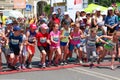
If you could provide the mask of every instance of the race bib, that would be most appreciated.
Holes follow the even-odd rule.
[[[55,36],[57,37],[53,37],[53,40],[57,42],[59,41],[59,37]]]
[[[89,45],[87,46],[95,46],[96,42],[88,40],[87,44]]]
[[[14,45],[18,45],[19,44],[19,40],[11,39],[11,43]]]
[[[48,40],[45,38],[40,38],[40,42],[43,43],[44,43]]]
[[[73,37],[73,40],[77,41],[80,40],[80,36],[75,36],[77,37]]]
[[[98,31],[97,34],[99,36],[100,36],[104,33],[102,31]]]
[[[65,36],[69,36],[69,32],[65,32],[64,35]]]

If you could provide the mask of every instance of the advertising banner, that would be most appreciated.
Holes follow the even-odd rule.
[[[23,9],[26,8],[26,0],[14,0],[14,6],[15,10],[17,8]]]

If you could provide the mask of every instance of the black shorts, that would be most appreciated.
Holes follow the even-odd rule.
[[[99,46],[103,46],[103,44],[101,43],[96,43],[96,48],[101,47]]]
[[[19,47],[10,47],[10,53],[14,53],[15,55],[19,55],[20,49]]]
[[[49,46],[46,47],[42,46],[38,46],[39,51],[42,52],[44,50],[47,52],[49,52]]]

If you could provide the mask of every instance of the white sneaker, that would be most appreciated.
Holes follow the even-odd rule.
[[[82,64],[83,63],[82,60],[79,60],[79,63]]]

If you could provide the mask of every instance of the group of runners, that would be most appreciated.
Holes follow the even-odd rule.
[[[1,19],[0,24],[0,71],[2,71],[2,53],[4,53],[6,61],[7,67],[12,69],[13,70],[21,69],[32,68],[32,59],[34,56],[34,54],[40,54],[40,60],[38,65],[40,68],[44,68],[50,66],[68,65],[68,59],[72,58],[72,57],[75,52],[76,56],[76,61],[81,64],[90,62],[90,67],[94,67],[94,62],[97,62],[99,65],[106,55],[111,55],[111,63],[110,68],[112,69],[116,68],[115,67],[114,63],[116,58],[120,63],[120,25],[119,27],[120,14],[118,8],[114,9],[111,7],[109,7],[107,12],[109,13],[105,14],[102,14],[100,9],[98,8],[94,11],[92,13],[88,12],[83,11],[85,10],[78,11],[76,12],[75,21],[73,21],[70,17],[68,12],[66,12],[62,13],[60,8],[57,9],[57,12],[53,12],[50,19],[49,20],[45,14],[42,14],[39,18],[34,18],[28,21],[25,20],[27,19],[12,19],[10,18],[6,19],[6,23],[4,25]],[[36,45],[39,52],[40,53],[36,53]],[[22,21],[22,26],[21,24]]]

